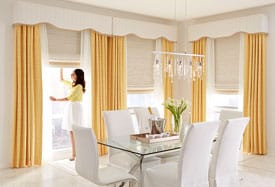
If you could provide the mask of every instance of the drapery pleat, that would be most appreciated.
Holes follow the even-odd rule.
[[[112,36],[103,35],[92,31],[91,36],[92,60],[92,96],[93,94],[92,103],[92,126],[95,132],[97,139],[106,139],[106,127],[103,120],[102,111],[109,110],[113,110],[124,109],[127,107],[126,102],[127,95],[126,94],[126,62],[124,37]],[[106,146],[99,146],[99,154],[102,155],[106,154],[107,152]]]
[[[201,79],[197,78],[193,79],[192,84],[192,117],[191,119],[192,123],[205,121],[206,117],[206,66],[205,68],[206,64],[205,58],[200,59],[194,56],[193,60],[193,64],[198,60],[202,62],[203,74]],[[192,43],[193,53],[196,54],[206,55],[206,38],[202,38]]]
[[[125,37],[113,36],[112,37],[108,37],[108,110],[112,110],[125,109],[127,108],[126,100],[127,96],[126,86],[126,66],[125,45]]]
[[[42,97],[42,85],[41,52],[40,29],[39,25],[32,26],[26,25],[14,25],[15,35],[14,34],[15,47],[15,68],[14,73],[15,77],[14,88],[14,109],[13,114],[14,118],[13,124],[14,128],[13,145],[13,159],[12,166],[15,168],[28,167],[36,165],[41,165],[42,155]]]
[[[173,76],[169,76],[169,73],[166,71],[168,67],[168,62],[170,59],[172,65],[173,63],[173,56],[166,55],[162,55],[162,61],[163,83],[163,93],[164,101],[168,99],[168,98],[172,98],[174,97],[173,82]],[[165,52],[174,52],[174,42],[169,41],[166,39],[162,38],[161,41],[162,51]],[[171,112],[167,109],[164,109],[164,116],[166,120],[165,130],[168,131],[172,131],[172,123],[171,125],[172,116]],[[171,67],[172,71],[171,70],[172,74],[174,71],[173,66]]]
[[[108,97],[107,93],[108,85],[107,87],[108,81],[107,72],[107,62],[108,40],[107,35],[103,35],[92,31],[91,34],[91,39],[92,61],[92,86],[91,84],[93,98],[92,96],[92,127],[98,140],[106,138],[106,130],[104,122],[102,115],[102,111],[109,109],[107,103]],[[99,155],[103,155],[107,153],[107,149],[106,146],[99,145]]]
[[[245,34],[245,65],[244,69],[245,73],[244,82],[244,116],[250,117],[250,121],[247,127],[244,135],[243,144],[243,151],[249,153],[262,155],[267,153],[266,146],[266,140],[265,117],[265,78],[266,56],[266,34],[260,33],[255,34]]]

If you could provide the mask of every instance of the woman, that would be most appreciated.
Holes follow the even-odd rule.
[[[61,67],[60,72],[60,80],[71,89],[67,97],[63,98],[56,98],[52,96],[51,95],[50,100],[55,101],[68,101],[68,104],[66,109],[65,110],[62,123],[62,129],[70,131],[70,135],[72,147],[72,157],[68,160],[72,161],[75,160],[76,155],[75,150],[75,143],[72,128],[73,125],[77,125],[82,126],[83,124],[83,112],[82,105],[81,105],[83,93],[85,92],[85,83],[84,74],[83,70],[79,69],[75,69],[71,74],[71,78],[73,82],[68,81],[63,79],[63,70]]]

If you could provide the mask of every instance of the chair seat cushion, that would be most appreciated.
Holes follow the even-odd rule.
[[[144,173],[144,187],[157,187],[155,186],[162,187],[175,187],[179,186],[178,181],[179,183],[178,176],[178,163],[174,162],[170,162],[172,163],[168,163],[157,166],[151,168],[147,168]]]
[[[130,171],[135,165],[139,163],[139,158],[131,153],[123,152],[118,152],[109,156],[109,160],[110,164],[114,165],[121,168],[125,169],[128,171]],[[157,165],[161,163],[161,159],[157,157],[148,157],[143,160],[143,168],[151,167]]]
[[[180,150],[179,150],[172,152],[163,154],[156,157],[159,157],[161,159],[161,163],[172,162],[178,162],[179,160],[180,154]]]
[[[132,175],[128,174],[125,170],[115,167],[107,167],[103,168],[100,168],[99,171],[98,175],[100,183],[102,183],[99,185],[113,184],[121,181],[132,180],[136,180],[136,178]]]

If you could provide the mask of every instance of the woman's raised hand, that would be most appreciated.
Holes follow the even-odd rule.
[[[50,96],[50,100],[52,101],[56,101],[58,99],[54,98],[56,97]]]

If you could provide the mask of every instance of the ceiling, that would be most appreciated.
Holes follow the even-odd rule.
[[[195,18],[203,17],[223,13],[260,6],[267,5],[275,3],[275,0],[63,0],[65,1],[69,1],[86,4],[99,7],[117,10],[129,12],[144,15],[167,19],[178,20],[190,19]]]

